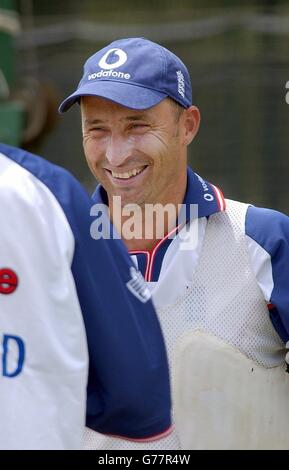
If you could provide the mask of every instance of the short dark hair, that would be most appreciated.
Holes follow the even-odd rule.
[[[175,119],[177,123],[178,122],[180,118],[180,117],[183,112],[185,108],[178,103],[174,100],[170,98],[168,98],[170,101],[171,106],[175,115]]]

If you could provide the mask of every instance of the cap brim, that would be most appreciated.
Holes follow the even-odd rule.
[[[78,101],[81,96],[96,96],[108,99],[121,105],[129,108],[138,110],[147,109],[159,103],[168,96],[167,94],[154,90],[146,88],[130,83],[126,83],[110,80],[104,81],[99,79],[97,82],[89,83],[81,87],[75,92],[64,100],[59,107],[59,112],[62,113],[66,112],[74,103]]]

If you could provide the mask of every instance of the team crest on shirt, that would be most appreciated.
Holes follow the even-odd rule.
[[[9,268],[0,268],[0,294],[7,295],[11,294],[17,289],[18,285],[18,278],[15,272]]]
[[[134,296],[138,298],[142,303],[146,303],[151,297],[151,294],[142,276],[142,274],[133,267],[130,267],[130,270],[131,280],[126,283],[127,287]]]

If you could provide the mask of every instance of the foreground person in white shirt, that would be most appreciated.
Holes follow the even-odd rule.
[[[120,240],[93,240],[90,234],[91,216],[91,199],[78,182],[66,171],[22,150],[0,144],[0,350],[0,449],[80,449],[85,424],[100,432],[143,441],[160,438],[170,430],[170,396],[168,372],[165,349],[159,324],[150,300],[150,293],[139,274],[137,287],[133,281],[137,272]]]

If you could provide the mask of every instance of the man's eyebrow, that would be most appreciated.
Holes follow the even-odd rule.
[[[98,119],[89,119],[85,118],[84,123],[86,125],[95,125],[104,123],[105,121]]]
[[[137,115],[133,115],[127,116],[121,120],[129,121],[142,120],[147,120],[148,118],[149,117],[145,114],[135,114]]]
[[[121,121],[134,121],[147,120],[148,118],[149,117],[145,114],[135,114],[137,115],[133,115],[127,116],[121,119]],[[84,121],[84,125],[96,125],[103,124],[107,121],[106,120],[96,119],[91,119],[85,118]]]

